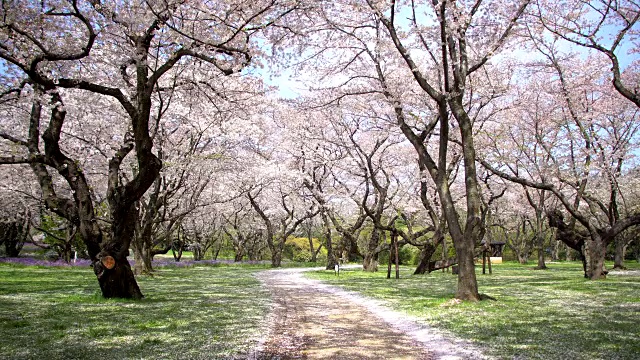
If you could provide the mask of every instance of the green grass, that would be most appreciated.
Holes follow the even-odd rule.
[[[510,263],[493,266],[493,275],[481,275],[478,268],[478,282],[481,293],[495,297],[497,301],[486,301],[453,305],[451,301],[455,292],[457,277],[447,273],[438,272],[421,276],[411,276],[413,269],[403,268],[400,280],[386,279],[386,271],[371,273],[345,269],[338,278],[330,271],[312,272],[307,276],[387,301],[393,308],[416,316],[437,327],[442,328],[486,348],[487,354],[502,359],[638,359],[640,355],[640,276],[618,275],[611,274],[605,281],[589,281],[582,277],[581,263],[549,264],[550,269],[546,271],[531,270],[534,265],[526,266]],[[630,263],[636,270],[640,269],[638,263]]]
[[[139,277],[138,282],[146,298],[140,301],[104,299],[100,295],[97,282],[90,268],[53,268],[0,264],[0,359],[172,359],[227,358],[248,352],[254,344],[269,305],[269,295],[251,274],[265,267],[238,267],[234,266],[174,268],[170,267],[161,269],[152,277]]]

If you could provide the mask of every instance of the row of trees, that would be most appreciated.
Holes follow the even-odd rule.
[[[376,271],[378,255],[389,248],[387,237],[421,249],[419,272],[427,271],[436,249],[450,237],[457,256],[444,262],[459,264],[457,299],[479,300],[474,261],[483,240],[486,247],[501,230],[517,234],[522,225],[534,233],[539,268],[544,268],[544,244],[549,226],[555,229],[555,237],[582,254],[586,276],[593,279],[605,277],[604,260],[607,246],[615,241],[623,249],[633,237],[620,235],[640,223],[635,190],[638,117],[638,63],[634,46],[640,8],[631,1],[571,1],[561,6],[548,1],[333,1],[268,1],[207,3],[172,1],[109,4],[92,1],[61,0],[3,5],[1,29],[2,86],[0,163],[16,165],[1,168],[6,190],[31,196],[76,228],[85,245],[105,297],[142,297],[126,257],[133,247],[138,272],[151,271],[151,257],[184,238],[196,243],[225,232],[238,246],[237,254],[258,254],[250,239],[265,238],[274,266],[279,266],[286,240],[311,218],[321,225],[330,267],[340,257],[361,252],[365,270]],[[263,83],[264,66],[274,67],[286,63],[308,89],[292,100],[276,99],[273,89]]]

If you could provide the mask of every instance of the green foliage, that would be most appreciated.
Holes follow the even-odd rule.
[[[412,268],[402,267],[401,280],[387,280],[385,272],[371,273],[348,269],[344,269],[339,279],[330,272],[313,272],[309,276],[387,301],[396,310],[405,311],[437,327],[446,329],[485,348],[488,355],[501,359],[637,359],[640,349],[640,277],[640,265],[634,262],[628,265],[635,267],[635,272],[626,275],[611,273],[605,281],[592,281],[583,279],[581,262],[565,263],[547,263],[551,270],[539,271],[513,263],[493,264],[493,275],[477,275],[480,291],[498,300],[456,304],[451,303],[458,279],[450,273],[435,272],[428,275],[411,276]]]
[[[407,244],[399,248],[398,254],[399,260],[400,265],[416,265],[419,259],[420,250],[412,245]],[[389,251],[384,251],[380,253],[379,259],[379,263],[386,265],[388,264],[389,256]]]
[[[76,232],[72,239],[67,239],[67,226],[69,226],[69,222],[55,214],[51,213],[52,214],[42,214],[40,218],[40,228],[45,229],[43,242],[51,246],[51,247],[59,257],[63,257],[65,250],[70,251],[77,251],[80,258],[88,258],[86,247],[78,232]]]
[[[65,234],[64,230],[59,229],[62,227],[65,220],[54,214],[43,214],[40,218],[40,227],[48,232],[44,234],[44,242],[48,244],[54,244],[59,241],[52,235],[54,235],[59,238],[64,238]]]
[[[284,258],[291,260],[291,261],[303,263],[312,261],[312,256],[308,238],[304,237],[295,238],[291,237],[286,241],[283,253]],[[317,259],[320,262],[325,262],[327,258],[327,250],[323,247],[318,254]],[[320,245],[320,240],[317,238],[312,238],[314,250],[316,250]]]
[[[234,266],[209,267],[199,266],[186,268],[170,267],[160,269],[151,277],[137,278],[146,297],[140,301],[105,299],[100,296],[95,278],[90,268],[53,268],[0,264],[0,336],[2,340],[0,359],[163,359],[232,358],[244,355],[254,346],[269,305],[269,296],[252,274],[265,266],[240,267]]]

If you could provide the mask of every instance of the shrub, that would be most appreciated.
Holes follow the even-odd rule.
[[[406,265],[413,264],[419,257],[419,249],[411,245],[404,245],[398,249],[398,256],[400,265]],[[388,264],[389,258],[389,251],[382,251],[379,256],[379,264]]]
[[[290,260],[297,262],[311,262],[312,256],[309,246],[309,242],[308,238],[297,238],[291,237],[286,241],[283,253],[283,257]],[[327,257],[327,250],[323,247],[318,254],[317,259],[319,261],[326,261]],[[320,243],[319,238],[312,238],[314,248],[316,251]]]

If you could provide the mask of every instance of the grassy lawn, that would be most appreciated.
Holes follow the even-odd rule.
[[[139,284],[146,297],[141,301],[107,300],[100,296],[97,282],[90,267],[71,267],[63,268],[26,266],[0,263],[0,359],[199,359],[226,358],[245,353],[254,346],[260,326],[269,306],[269,296],[252,274],[265,266],[250,267],[222,266],[166,267],[159,269],[155,276],[138,278]]]
[[[589,281],[582,277],[581,263],[552,263],[547,271],[531,270],[534,265],[524,266],[508,263],[494,266],[492,275],[482,275],[477,267],[480,292],[494,297],[498,300],[475,303],[452,304],[452,300],[456,287],[456,277],[448,273],[438,272],[421,276],[412,276],[412,268],[403,268],[400,280],[386,280],[386,269],[377,273],[365,273],[360,270],[344,270],[338,279],[331,270],[308,273],[310,277],[388,301],[393,308],[409,313],[433,325],[450,331],[460,337],[468,339],[486,348],[487,354],[502,359],[640,359],[640,275],[610,274],[605,281]],[[629,266],[640,269],[638,263],[630,262]]]

